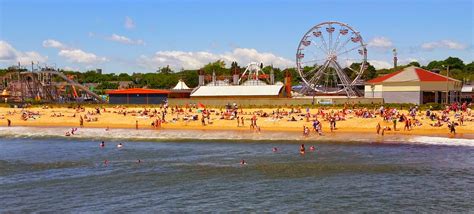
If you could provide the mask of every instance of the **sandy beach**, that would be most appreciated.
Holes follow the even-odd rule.
[[[106,128],[137,129],[165,130],[201,130],[218,131],[259,132],[264,133],[268,131],[275,132],[300,132],[303,136],[303,126],[309,127],[309,136],[319,136],[312,126],[314,120],[320,121],[322,126],[322,134],[355,133],[377,135],[376,130],[377,124],[380,124],[382,130],[386,128],[384,135],[407,135],[430,136],[442,136],[454,138],[465,138],[472,139],[474,134],[473,117],[467,112],[462,112],[463,124],[456,125],[456,134],[451,134],[446,122],[442,122],[442,127],[431,126],[438,121],[425,117],[425,111],[417,111],[415,118],[420,122],[412,126],[410,130],[404,130],[405,122],[397,122],[397,130],[393,130],[393,120],[384,120],[378,113],[378,109],[319,109],[315,108],[309,109],[287,108],[271,109],[267,108],[245,109],[237,109],[237,115],[240,123],[224,109],[172,108],[167,108],[164,120],[153,126],[157,119],[163,117],[164,108],[130,107],[88,107],[82,108],[48,107],[44,106],[21,109],[0,107],[0,126],[8,126],[7,120],[11,120],[11,126],[40,127],[62,127],[69,128],[80,127],[80,118],[83,117],[83,128]],[[448,113],[449,121],[459,122],[460,112],[456,113],[452,111]],[[336,128],[331,131],[328,115],[336,116]],[[409,115],[408,110],[397,110],[397,115]],[[257,119],[257,125],[253,130],[250,126],[253,117]],[[204,120],[204,126],[202,120],[203,110],[207,113]],[[442,115],[442,111],[432,111],[438,115]],[[242,116],[244,121],[242,126]]]

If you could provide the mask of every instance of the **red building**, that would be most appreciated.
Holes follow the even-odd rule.
[[[132,89],[110,90],[105,93],[109,95],[109,103],[112,104],[162,104],[167,102],[168,96],[171,91],[165,90],[151,89],[133,88]]]

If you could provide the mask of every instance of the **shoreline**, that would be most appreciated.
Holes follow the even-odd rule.
[[[264,131],[258,133],[234,130],[202,130],[190,129],[186,130],[180,129],[164,129],[160,130],[148,129],[112,128],[108,131],[102,128],[79,128],[76,135],[65,136],[64,131],[68,130],[68,127],[15,126],[17,127],[0,127],[0,138],[47,138],[87,140],[127,141],[134,142],[138,141],[151,142],[160,142],[187,141],[185,142],[208,141],[254,142],[285,143],[356,143],[382,145],[399,144],[428,145],[467,146],[474,146],[474,135],[466,136],[462,138],[449,136],[445,134],[420,135],[412,134],[409,135],[396,133],[383,136],[377,135],[367,135],[366,133],[356,132],[327,133],[322,136],[312,135],[305,137],[298,132],[294,131]]]
[[[212,126],[198,126],[194,125],[184,126],[175,124],[165,123],[162,128],[144,127],[139,127],[139,130],[144,130],[160,132],[161,131],[190,131],[213,132],[235,132],[251,134],[257,132],[250,130],[250,127]],[[456,139],[474,139],[474,133],[459,132],[455,134],[446,133],[432,132],[431,130],[415,129],[408,131],[402,131],[399,127],[396,131],[389,131],[385,132],[385,136],[417,136],[438,137],[442,137]],[[337,129],[332,132],[327,128],[323,128],[323,135],[328,135],[337,136],[337,134],[370,134],[380,138],[385,137],[376,134],[374,129],[361,128]],[[25,127],[48,128],[65,128],[66,130],[70,128],[79,128],[78,124],[68,123],[43,123],[22,124],[10,127]],[[277,132],[286,133],[299,133],[303,138],[301,128],[291,127],[263,127],[260,133],[273,133]],[[105,128],[113,129],[136,130],[136,128],[129,125],[119,124],[110,124],[106,126],[99,124],[88,123],[84,128],[97,129],[107,129]],[[9,128],[4,125],[0,125],[0,127]],[[316,135],[313,132],[312,135]]]

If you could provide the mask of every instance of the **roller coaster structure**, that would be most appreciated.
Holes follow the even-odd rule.
[[[24,102],[32,100],[47,103],[83,102],[89,102],[104,103],[105,101],[102,97],[91,91],[86,87],[75,81],[60,71],[49,67],[29,71],[25,69],[12,69],[1,76],[0,77],[1,84],[0,89],[7,92],[10,101],[15,102]]]

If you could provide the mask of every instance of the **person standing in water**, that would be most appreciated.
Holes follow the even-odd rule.
[[[303,144],[301,144],[300,149],[300,154],[304,154],[305,152],[305,145]]]
[[[105,146],[105,142],[103,140],[100,144],[100,148],[104,148]]]

